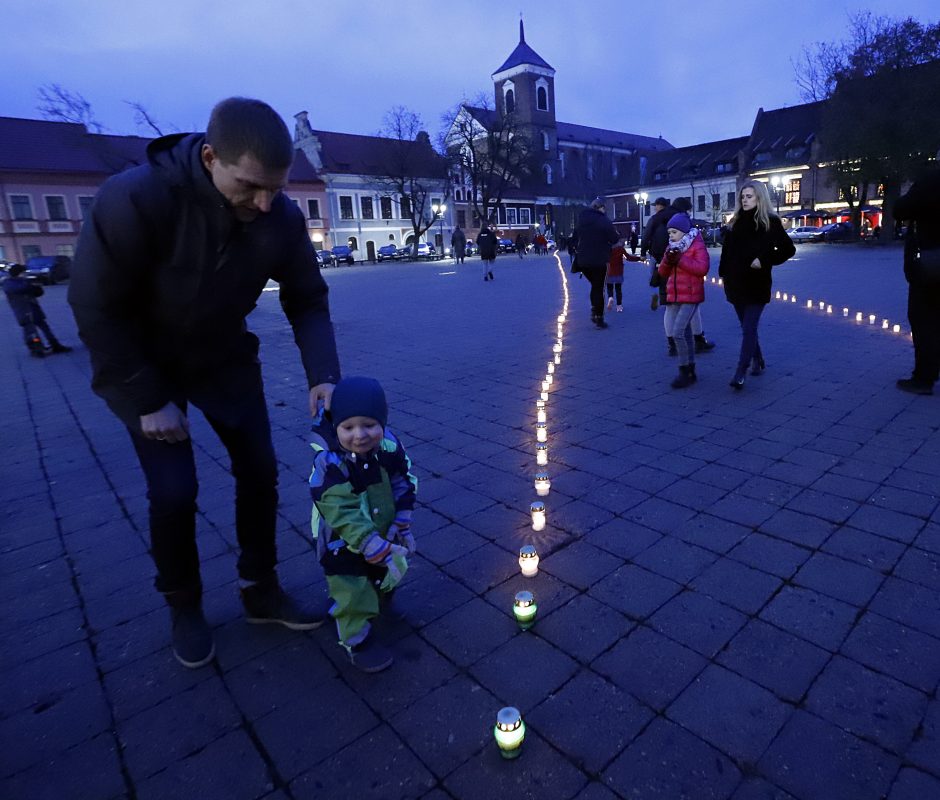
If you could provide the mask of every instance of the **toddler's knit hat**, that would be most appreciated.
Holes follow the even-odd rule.
[[[686,213],[676,213],[667,221],[667,228],[672,228],[680,231],[683,233],[688,233],[691,228],[691,224],[690,219]]]
[[[339,380],[333,392],[330,408],[330,415],[335,426],[354,416],[368,417],[377,420],[384,428],[387,423],[388,408],[385,394],[380,384],[375,379],[366,377],[349,377]]]

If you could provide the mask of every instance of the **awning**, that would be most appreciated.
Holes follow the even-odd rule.
[[[809,219],[822,219],[831,215],[826,213],[813,211],[808,209],[799,209],[780,214],[782,215],[780,216],[787,219],[798,219],[802,218]]]

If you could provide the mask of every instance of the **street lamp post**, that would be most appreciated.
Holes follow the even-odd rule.
[[[443,203],[439,204],[432,204],[432,211],[438,217],[441,241],[441,257],[443,258],[445,249],[443,227],[443,216],[447,208],[446,204]]]
[[[771,179],[771,183],[774,189],[776,205],[776,212],[779,217],[780,193],[782,188],[783,182],[779,175],[774,175]]]
[[[643,208],[644,208],[649,196],[647,192],[637,192],[633,195],[638,208],[638,223],[640,230],[637,231],[638,235],[642,235],[643,227],[643,223],[642,219],[643,215]]]

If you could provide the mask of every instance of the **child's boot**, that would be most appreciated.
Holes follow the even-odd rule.
[[[38,358],[43,358],[46,354],[46,350],[41,340],[37,337],[33,337],[26,341],[31,356]]]
[[[671,387],[675,389],[684,388],[692,385],[695,381],[694,367],[692,367],[685,365],[679,365],[679,374],[671,383]]]
[[[394,657],[391,651],[379,643],[373,635],[369,635],[365,640],[354,646],[346,648],[353,666],[365,673],[377,673],[389,668],[394,662]]]

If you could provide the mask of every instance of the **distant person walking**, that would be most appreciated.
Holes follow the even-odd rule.
[[[498,240],[494,232],[489,228],[488,223],[484,221],[481,226],[480,232],[477,238],[477,244],[480,256],[483,266],[483,281],[489,281],[494,280],[493,267],[497,255],[498,245]]]
[[[658,264],[662,261],[668,242],[668,237],[666,223],[679,210],[672,207],[668,198],[660,197],[653,201],[654,213],[647,222],[641,241],[641,257],[645,259],[652,257],[652,263],[650,269],[650,286],[657,290],[650,297],[650,309],[656,311],[661,303],[665,302],[664,290],[658,272]],[[677,355],[674,341],[667,337],[668,350],[670,355]]]
[[[520,232],[515,239],[515,247],[518,255],[521,259],[526,255],[527,241],[525,237]]]
[[[606,217],[604,198],[596,197],[589,206],[582,211],[578,224],[569,241],[569,252],[573,252],[574,263],[573,270],[579,271],[589,280],[590,288],[591,319],[598,328],[603,329],[609,327],[604,320],[604,286],[610,255],[611,247],[620,240],[613,223]]]
[[[461,227],[457,226],[454,231],[451,238],[452,253],[457,264],[463,264],[466,253],[466,236]]]
[[[749,364],[753,375],[760,375],[766,367],[758,338],[758,328],[763,309],[771,301],[772,267],[781,264],[794,255],[795,246],[783,227],[779,217],[771,212],[772,207],[766,185],[759,181],[748,181],[740,189],[737,208],[730,222],[721,253],[719,269],[728,302],[732,304],[741,324],[742,340],[737,367],[730,384],[736,390],[742,390]]]
[[[618,313],[623,311],[622,287],[624,275],[624,262],[625,256],[624,241],[621,239],[611,248],[606,277],[607,301],[607,311],[613,310],[616,295],[616,309]]]
[[[629,246],[632,254],[636,254],[637,249],[639,241],[639,238],[637,233],[636,226],[631,225],[629,235]]]
[[[925,395],[932,394],[934,385],[940,377],[940,169],[934,168],[913,184],[907,193],[897,200],[894,209],[896,219],[909,221],[904,250],[904,273],[908,283],[908,319],[911,326],[914,350],[914,367],[911,377],[897,380],[897,387],[903,391]]]
[[[2,287],[16,319],[23,331],[24,340],[31,356],[42,359],[48,352],[55,354],[71,352],[71,348],[61,343],[50,328],[43,310],[38,300],[44,293],[43,286],[22,276],[25,270],[24,265],[14,264],[9,268],[8,277],[4,281]],[[39,334],[41,330],[47,340],[45,345]]]

